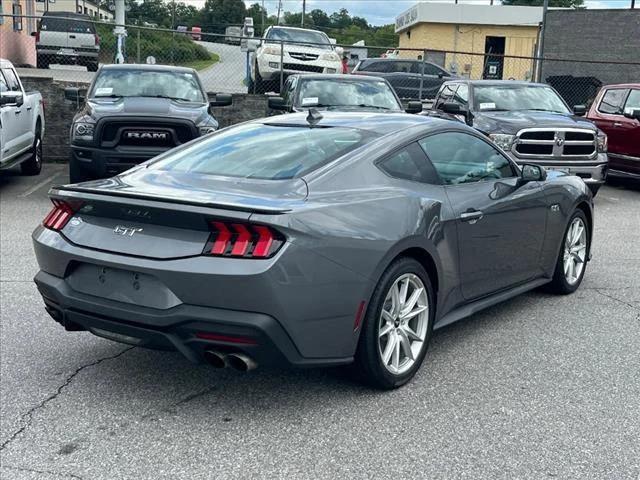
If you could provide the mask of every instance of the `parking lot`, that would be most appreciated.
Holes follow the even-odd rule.
[[[640,469],[640,188],[629,185],[604,186],[597,198],[593,258],[579,292],[565,298],[534,291],[436,332],[422,369],[411,383],[394,392],[376,392],[352,382],[341,370],[280,371],[259,369],[247,374],[188,363],[181,355],[133,348],[83,333],[67,333],[46,314],[32,279],[37,270],[29,236],[51,207],[46,194],[49,186],[67,181],[65,165],[46,164],[40,176],[23,178],[16,172],[0,172],[1,312],[1,477],[9,479],[232,478],[609,478],[638,480]]]

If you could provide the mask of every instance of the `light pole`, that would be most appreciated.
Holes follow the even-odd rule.
[[[306,0],[303,0],[302,11],[301,23],[301,27],[304,27],[305,20],[306,4]]]
[[[114,29],[114,33],[116,36],[117,41],[115,62],[122,65],[125,61],[124,52],[124,46],[126,34],[125,23],[125,0],[115,0],[115,21],[116,25]]]
[[[542,74],[542,70],[544,50],[545,33],[547,17],[548,5],[548,0],[544,0],[543,7],[542,21],[540,33],[540,38],[538,51],[538,55],[539,59],[538,61],[537,80],[540,81]]]

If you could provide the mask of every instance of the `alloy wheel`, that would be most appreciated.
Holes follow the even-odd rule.
[[[429,299],[427,291],[423,282],[416,274],[406,273],[396,279],[387,293],[379,319],[378,328],[378,348],[381,360],[386,369],[392,374],[397,375],[407,372],[414,364],[424,346],[428,330],[429,316]]]
[[[579,217],[575,217],[567,231],[564,246],[564,250],[563,263],[565,279],[569,285],[575,285],[581,277],[586,262],[587,240],[587,230],[583,220]]]

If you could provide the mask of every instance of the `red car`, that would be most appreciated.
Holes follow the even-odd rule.
[[[600,90],[587,115],[588,119],[593,121],[603,131],[608,135],[609,175],[629,177],[640,180],[640,84],[631,84],[607,85]]]

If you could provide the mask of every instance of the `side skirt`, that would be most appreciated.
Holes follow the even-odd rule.
[[[539,287],[551,281],[549,278],[540,278],[525,283],[504,291],[499,292],[464,305],[455,309],[448,313],[433,325],[435,330],[445,326],[472,315],[482,310],[512,298],[521,294]]]

